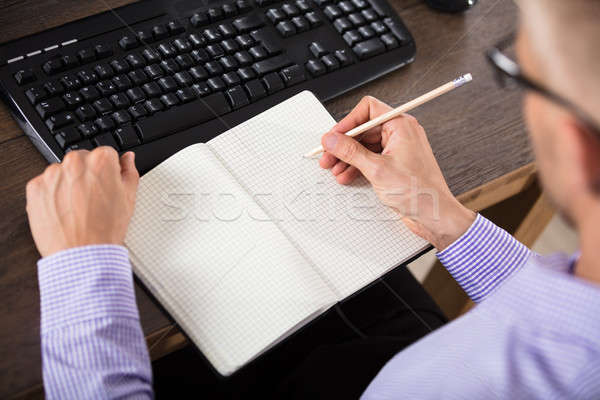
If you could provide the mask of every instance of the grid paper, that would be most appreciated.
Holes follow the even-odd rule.
[[[316,159],[305,159],[302,155],[319,143],[322,135],[334,125],[335,121],[312,93],[305,91],[220,135],[207,143],[245,189],[281,229],[312,262],[336,292],[340,300],[355,292],[426,247],[427,243],[410,232],[399,219],[396,213],[379,202],[366,180],[362,177],[352,186],[340,186],[328,171],[321,170]]]
[[[206,144],[197,144],[180,151],[141,178],[135,210],[125,242],[130,251],[135,272],[221,374],[228,375],[261,353],[296,327],[310,320],[313,316],[335,302],[336,296],[293,245],[289,242],[227,172]]]

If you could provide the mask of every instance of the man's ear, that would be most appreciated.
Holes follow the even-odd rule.
[[[595,196],[600,196],[600,133],[596,132],[592,130],[575,118],[567,117],[564,123],[564,129],[561,131],[566,135],[565,151],[569,152],[569,158],[571,158],[573,171],[566,171],[573,174],[573,178],[582,180],[581,184],[585,185],[588,191]]]

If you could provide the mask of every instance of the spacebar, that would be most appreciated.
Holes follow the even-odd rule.
[[[152,141],[162,137],[170,135],[185,129],[202,123],[215,118],[230,111],[230,107],[225,97],[222,93],[216,93],[211,95],[171,109],[165,112],[161,112],[149,118],[139,121],[136,125],[141,137],[144,142]]]

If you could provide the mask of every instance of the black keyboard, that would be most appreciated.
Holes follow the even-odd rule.
[[[107,145],[120,151],[136,151],[136,163],[141,172],[146,171],[177,151],[193,143],[204,142],[303,90],[311,90],[323,102],[411,62],[415,54],[414,40],[398,16],[385,0],[302,0],[172,1],[149,1],[135,3],[4,44],[0,46],[0,76],[1,92],[13,115],[33,143],[49,162],[60,161],[68,151]]]

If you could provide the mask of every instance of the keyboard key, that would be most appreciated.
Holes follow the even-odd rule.
[[[276,27],[277,29],[283,37],[288,37],[293,35],[296,33],[296,29],[293,23],[289,21],[285,20],[277,24]]]
[[[187,71],[182,71],[177,73],[173,76],[176,81],[179,85],[179,86],[184,87],[190,86],[194,81],[194,79],[191,74]]]
[[[221,42],[221,45],[225,53],[229,54],[234,53],[240,49],[240,48],[239,44],[234,40],[232,39],[228,39]]]
[[[144,90],[148,97],[157,97],[162,94],[162,91],[159,85],[155,82],[150,82],[148,83],[143,85],[142,88]]]
[[[159,45],[158,50],[165,58],[170,58],[176,56],[177,52],[177,51],[174,46],[168,43],[163,43]]]
[[[339,18],[334,21],[334,26],[337,31],[341,34],[353,28],[353,24],[347,19],[343,17]]]
[[[109,146],[114,148],[115,150],[119,151],[120,149],[114,138],[110,132],[106,132],[97,136],[92,139],[93,143],[98,147],[103,146]]]
[[[239,84],[241,83],[241,79],[236,72],[229,72],[227,73],[222,75],[222,79],[228,87],[234,86]]]
[[[249,95],[251,101],[253,102],[266,96],[267,94],[266,90],[262,83],[256,79],[247,82],[244,86]]]
[[[80,60],[82,64],[90,62],[96,60],[96,55],[94,50],[90,48],[86,48],[88,49],[83,49],[78,52],[78,57]]]
[[[233,21],[233,26],[240,32],[244,33],[249,32],[260,27],[264,25],[263,21],[257,14],[252,14],[247,16],[239,18]]]
[[[322,62],[320,60],[316,59],[311,59],[307,61],[306,66],[307,70],[309,71],[311,75],[316,77],[317,76],[324,74],[326,72],[326,68]]]
[[[302,16],[297,16],[293,18],[292,19],[292,23],[293,23],[295,27],[297,32],[302,32],[308,30],[310,26],[309,22]]]
[[[31,69],[24,69],[15,73],[14,75],[15,81],[16,79],[17,84],[22,85],[33,82],[37,79],[35,75]]]
[[[266,49],[262,46],[260,44],[249,49],[249,53],[254,59],[259,60],[264,58],[268,56]]]
[[[142,43],[142,44],[146,45],[153,42],[154,40],[153,34],[151,29],[145,28],[147,29],[142,29],[137,32],[136,34],[138,38]]]
[[[84,104],[76,109],[76,114],[79,119],[84,122],[95,118],[97,114],[95,109],[90,105],[88,104]]]
[[[385,45],[388,50],[395,48],[399,46],[399,43],[397,39],[391,34],[388,33],[383,35],[380,38]]]
[[[223,93],[216,93],[172,109],[169,113],[162,113],[137,122],[136,126],[144,142],[154,140],[172,134],[215,118],[230,111],[231,109]]]
[[[61,77],[60,81],[66,90],[75,90],[80,88],[81,86],[81,82],[78,78],[71,74],[66,74]]]
[[[40,101],[45,99],[48,95],[47,91],[44,88],[40,86],[36,86],[29,89],[25,92],[25,93],[31,104],[35,105],[36,104]]]
[[[311,27],[314,27],[312,28],[319,26],[322,22],[321,18],[319,16],[316,12],[309,12],[305,14],[306,19],[309,21]]]
[[[240,12],[246,12],[251,10],[252,8],[252,4],[247,0],[237,0],[236,2],[237,8],[238,8]]]
[[[108,99],[104,98],[100,98],[93,103],[94,108],[97,110],[98,114],[105,114],[110,112],[113,110],[113,106],[111,102]]]
[[[85,87],[80,90],[80,94],[82,95],[86,102],[92,102],[99,98],[100,94],[98,90],[93,86],[88,86],[86,87]]]
[[[206,39],[201,35],[197,33],[191,33],[188,38],[190,42],[194,48],[198,48],[205,45],[206,43]]]
[[[364,39],[369,39],[375,36],[375,32],[370,27],[366,26],[363,26],[359,28],[358,31]]]
[[[224,90],[226,86],[222,79],[219,77],[214,77],[207,80],[207,83],[213,92],[218,91]]]
[[[128,62],[124,60],[112,60],[110,63],[111,68],[118,74],[123,74],[127,72],[131,69]]]
[[[140,140],[136,133],[135,129],[131,126],[125,126],[119,128],[115,130],[114,135],[121,149],[125,150],[136,146],[141,144]]]
[[[199,63],[202,62],[206,62],[210,60],[210,57],[206,50],[202,49],[198,49],[191,52],[191,55],[194,60]]]
[[[379,17],[375,11],[371,8],[361,11],[361,13],[367,22],[372,22],[376,21]]]
[[[112,60],[110,63],[111,68],[118,74],[123,74],[127,72],[132,68],[129,67],[129,63],[126,62],[128,61],[122,60]]]
[[[372,38],[374,39],[367,40],[356,44],[353,48],[354,53],[361,59],[365,59],[383,53],[385,50],[385,46],[383,42],[378,38]]]
[[[269,55],[274,55],[282,51],[278,44],[276,40],[273,36],[268,29],[261,29],[252,32],[251,35],[255,41],[260,42],[265,49]]]
[[[84,137],[89,138],[99,133],[99,130],[97,126],[92,122],[89,122],[78,125],[77,129]]]
[[[119,44],[121,48],[125,50],[129,50],[135,48],[139,45],[138,38],[137,36],[129,35],[125,35],[119,40]]]
[[[386,32],[387,32],[387,27],[380,21],[375,21],[370,24],[370,27],[374,30],[377,35],[381,35]]]
[[[338,60],[342,66],[345,66],[353,63],[353,59],[348,50],[342,49],[340,50],[336,50],[334,55]]]
[[[145,67],[144,70],[148,77],[152,80],[162,77],[164,73],[163,69],[157,64],[152,64],[150,65]]]
[[[116,126],[114,120],[109,116],[104,116],[95,120],[95,124],[101,132],[102,131],[109,131],[115,129]]]
[[[167,28],[163,25],[157,25],[152,28],[153,35],[156,41],[166,38],[169,34]]]
[[[299,15],[300,11],[295,5],[288,3],[283,3],[281,9],[289,18]]]
[[[70,124],[76,121],[75,115],[71,112],[67,111],[68,112],[62,112],[51,116],[46,120],[46,124],[50,131],[54,132],[58,129]]]
[[[121,110],[113,113],[112,116],[113,120],[115,121],[117,125],[122,125],[131,122],[132,118],[126,110]]]
[[[50,116],[64,110],[66,107],[65,103],[58,97],[54,97],[47,100],[42,101],[36,106],[36,110],[43,120]]]
[[[402,46],[403,45],[409,41],[409,36],[401,26],[401,25],[397,23],[391,18],[385,18],[383,21],[386,26],[391,30],[398,40],[400,45]]]
[[[338,7],[341,9],[344,14],[349,14],[355,11],[355,7],[351,1],[342,1],[338,3]]]
[[[181,53],[186,53],[192,50],[192,43],[185,39],[181,38],[178,38],[173,41],[173,46]]]
[[[367,21],[361,13],[353,13],[348,16],[348,21],[356,27],[358,27],[364,25]]]
[[[90,70],[85,69],[80,71],[76,74],[81,81],[83,85],[90,85],[96,83],[98,80],[98,75],[94,72]]]
[[[297,65],[292,65],[281,70],[280,74],[286,86],[294,85],[303,81],[306,79],[305,75],[304,70],[301,66]]]
[[[160,65],[162,69],[166,72],[167,75],[172,75],[180,70],[181,67],[179,65],[174,59],[167,59],[162,61],[161,61]]]
[[[207,13],[211,21],[217,21],[223,18],[223,13],[222,9],[214,7],[207,9]]]
[[[96,54],[97,59],[98,58],[103,58],[111,56],[113,53],[112,49],[108,46],[104,44],[97,44],[94,49]]]
[[[112,81],[116,86],[119,91],[124,91],[132,86],[131,80],[126,76],[128,75],[120,75],[113,78]]]
[[[179,99],[182,103],[187,103],[196,99],[196,92],[192,89],[189,87],[185,87],[185,88],[177,90],[176,94]]]
[[[235,28],[230,24],[220,24],[218,28],[221,35],[225,38],[227,38],[235,36],[237,32]]]
[[[63,129],[54,135],[55,139],[59,145],[63,150],[69,145],[81,140],[81,135],[78,130],[74,127],[68,127]]]
[[[192,88],[200,98],[207,95],[212,92],[211,91],[211,90],[205,82],[202,82],[195,84],[192,87]]]
[[[296,5],[300,11],[304,12],[312,10],[311,9],[311,7],[307,0],[297,0],[296,3]]]
[[[207,79],[209,76],[209,74],[205,68],[201,66],[195,66],[189,70],[190,75],[192,76],[194,80],[198,81]]]
[[[118,93],[111,96],[110,100],[115,107],[115,108],[120,109],[126,108],[130,106],[130,101],[128,97],[123,93]]]
[[[339,62],[336,57],[330,54],[324,55],[326,56],[321,57],[321,60],[327,69],[328,71],[332,71],[338,69],[340,66]]]
[[[218,44],[207,45],[206,49],[209,55],[214,59],[221,57],[225,53],[223,48]]]
[[[202,32],[205,38],[209,43],[213,43],[221,41],[223,39],[221,34],[216,30],[213,28],[208,28],[210,29],[206,29]]]
[[[325,15],[331,20],[334,20],[342,16],[343,14],[339,7],[335,5],[327,5],[324,10]]]
[[[209,61],[211,62],[207,62],[204,66],[206,70],[211,76],[218,75],[222,73],[223,73],[223,68],[219,62],[215,61]]]
[[[159,52],[153,49],[147,48],[142,51],[142,55],[146,60],[148,64],[159,62],[161,58],[161,56]]]
[[[64,86],[58,81],[52,80],[54,81],[49,81],[44,84],[44,87],[49,94],[49,96],[55,96],[64,93]]]
[[[198,12],[193,15],[190,19],[190,23],[196,28],[197,28],[204,25],[208,23],[209,21],[208,15],[204,12]]]
[[[250,35],[244,34],[236,37],[236,41],[240,44],[241,47],[245,49],[249,49],[254,44],[254,40],[253,39]]]
[[[63,96],[63,100],[64,100],[67,106],[67,108],[73,109],[84,101],[83,96],[82,96],[77,92],[68,92]]]
[[[254,70],[250,68],[240,68],[237,72],[238,75],[242,81],[247,81],[255,78],[256,74]]]
[[[222,5],[222,9],[225,16],[226,17],[228,17],[233,16],[237,14],[237,8],[235,4],[230,3],[226,3]]]
[[[270,8],[266,13],[267,18],[275,25],[280,22],[286,19],[286,15],[284,12],[277,8]]]
[[[139,86],[147,82],[148,82],[149,79],[143,70],[134,70],[136,71],[131,71],[128,75],[134,86]]]
[[[148,100],[144,103],[146,110],[147,108],[148,113],[152,114],[162,110],[164,109],[164,105],[163,104],[159,99],[155,98],[153,99]]]
[[[275,71],[264,76],[262,80],[269,94],[271,94],[277,91],[284,89],[285,85],[280,77]]]
[[[253,58],[250,54],[250,53],[244,50],[236,53],[234,55],[235,58],[240,65],[245,66],[249,65],[253,62]]]
[[[96,86],[102,95],[103,96],[108,96],[116,92],[117,88],[115,84],[110,81],[100,81]]]
[[[263,75],[280,69],[293,63],[286,55],[280,55],[262,61],[256,62],[252,67],[258,75]]]
[[[146,61],[144,57],[143,57],[137,53],[133,53],[131,54],[130,54],[125,58],[132,68],[135,69],[140,68],[146,65]]]
[[[171,35],[175,35],[180,33],[185,32],[185,27],[178,21],[175,20],[173,21],[168,22],[167,27]]]
[[[343,36],[343,38],[349,46],[352,46],[362,40],[362,37],[357,30],[353,30],[346,32]]]
[[[177,83],[173,77],[169,76],[161,78],[158,81],[158,83],[164,92],[170,92],[176,90],[178,87]]]
[[[363,9],[369,6],[366,0],[351,0],[351,1],[356,8],[359,9]]]
[[[132,103],[137,103],[142,101],[146,99],[146,97],[145,93],[142,89],[138,87],[133,87],[135,88],[127,89],[126,94],[129,98]]]
[[[249,104],[250,102],[243,88],[238,85],[226,91],[226,94],[230,104],[233,109],[237,109],[244,106]]]
[[[43,64],[42,68],[47,75],[52,75],[57,73],[63,70],[63,64],[62,59],[58,58],[56,59],[52,59]]]
[[[134,120],[136,120],[146,116],[148,113],[144,106],[141,104],[135,104],[128,109],[129,114],[131,115]]]
[[[223,67],[224,71],[230,71],[237,68],[238,64],[236,60],[233,56],[226,56],[220,58],[219,61]]]
[[[324,55],[328,52],[323,45],[319,42],[313,42],[309,45],[309,49],[313,56],[318,58]]]
[[[79,65],[79,61],[77,57],[72,55],[66,55],[62,57],[63,64],[65,68],[66,69],[70,69],[75,67]]]
[[[85,139],[68,147],[65,151],[65,153],[67,153],[71,151],[84,150],[93,150],[94,146],[91,142],[90,140]]]
[[[106,63],[102,63],[100,64],[99,64],[94,67],[94,71],[98,74],[99,78],[103,80],[106,79],[111,78],[114,74],[114,72],[112,68]]]

